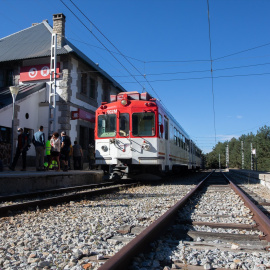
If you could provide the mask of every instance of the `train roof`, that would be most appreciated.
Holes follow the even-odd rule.
[[[112,95],[110,96],[111,100],[111,102],[114,102],[118,100],[122,100],[124,97],[124,95],[129,97],[128,98],[131,100],[154,101],[157,103],[158,107],[162,108],[162,109],[165,113],[174,123],[181,131],[186,138],[190,140],[191,140],[190,136],[188,134],[185,130],[178,122],[168,110],[162,104],[159,100],[152,97],[148,92],[140,93],[136,91],[132,91],[130,92],[121,92],[116,95]]]

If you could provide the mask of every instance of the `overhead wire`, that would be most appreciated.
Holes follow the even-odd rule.
[[[210,62],[210,60],[202,60],[204,59],[198,60],[152,60],[148,61],[139,59],[134,57],[125,55],[125,57],[145,64],[152,63],[184,63],[203,62]],[[249,51],[264,47],[270,45],[270,43],[266,43],[266,44],[261,45],[247,49],[237,52],[227,55],[216,58],[212,60],[213,62],[222,59],[227,58],[231,56],[236,55]],[[81,40],[75,39],[71,37],[65,37],[67,38],[74,41],[79,42],[86,45],[97,48],[103,50],[107,51],[106,49],[99,46],[94,45]],[[264,55],[260,56],[256,56],[255,58],[261,57],[269,57],[270,55]],[[242,58],[239,59],[248,59],[253,58],[255,57],[246,57]],[[115,51],[111,51],[112,53],[119,54],[121,54]]]
[[[213,72],[213,68],[212,51],[212,47],[211,36],[210,19],[209,1],[210,0],[207,0],[208,16],[208,20],[209,36],[209,45],[210,50],[211,70],[211,74],[212,90],[212,95],[213,109],[214,125],[214,129],[215,137],[216,137],[216,126],[215,111],[215,107],[214,90],[214,83]],[[215,138],[215,142],[216,142],[216,138]]]
[[[270,44],[270,43],[267,43],[265,44],[251,48],[244,50],[234,53],[224,56],[214,59],[214,61],[215,61],[226,58],[232,56],[246,52],[260,48],[267,46],[269,46]]]
[[[201,70],[183,71],[173,72],[155,73],[149,73],[146,75],[144,76],[154,76],[169,75],[182,74],[199,73],[209,72],[209,69],[204,69],[206,70]],[[245,68],[254,67],[259,66],[270,65],[270,61],[269,63],[256,64],[250,65],[239,66],[224,68],[217,69],[213,69],[213,71],[220,71],[236,69]],[[111,75],[114,77],[129,77],[126,75]],[[142,75],[134,74],[132,75],[136,76],[140,76]]]
[[[152,90],[156,95],[158,99],[162,102],[161,99],[148,80],[137,68],[137,67],[132,64],[125,55],[123,55],[121,51],[106,37],[92,21],[86,16],[72,0],[69,0],[83,16],[89,21],[102,36],[114,47],[121,56],[125,58],[128,63],[144,78]],[[144,88],[145,87],[140,84],[143,88],[144,90]],[[134,76],[131,77],[135,78]],[[60,0],[61,2],[63,1],[61,0]]]
[[[68,38],[70,40],[75,40],[73,41],[79,42],[86,45],[97,48],[101,50],[103,50],[107,51],[106,49],[99,46],[94,45],[80,40],[72,38],[73,37],[65,37]],[[136,61],[143,63],[145,63],[145,61],[135,58],[130,56],[124,55],[124,57],[129,58]],[[111,51],[112,53],[121,55],[123,55],[119,53],[114,51]]]
[[[150,80],[149,82],[153,83],[154,82],[161,82],[178,81],[196,80],[207,79],[211,79],[212,77],[212,76],[208,76],[206,77],[199,77],[185,78],[167,79]],[[269,71],[264,73],[247,74],[231,75],[214,76],[213,75],[213,79],[224,78],[244,77],[255,76],[259,76],[270,75]],[[134,82],[119,82],[122,83],[136,83]]]
[[[64,0],[59,0],[61,1],[63,5],[65,5],[68,10],[73,14],[86,29],[101,43],[104,47],[121,66],[130,74],[137,83],[143,87],[141,83],[133,76],[132,75],[128,69],[121,63],[107,47],[102,42],[93,32],[93,31],[90,30],[81,20],[67,5],[62,1]]]

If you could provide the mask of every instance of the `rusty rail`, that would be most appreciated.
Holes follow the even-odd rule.
[[[37,200],[34,200],[26,202],[15,204],[3,206],[0,206],[0,217],[6,216],[9,212],[24,210],[31,208],[35,209],[37,207],[42,208],[49,205],[49,206],[61,203],[67,202],[71,200],[76,200],[82,198],[86,196],[99,196],[101,195],[119,191],[122,188],[128,188],[134,186],[134,182],[129,184],[120,185],[116,185],[112,187],[107,187],[101,188],[97,190],[83,191],[79,193],[69,194],[60,196],[56,196]]]
[[[270,220],[254,203],[246,196],[242,190],[238,187],[223,173],[224,177],[229,181],[231,187],[243,200],[245,205],[253,212],[254,216],[255,217],[253,217],[257,224],[259,229],[265,234],[265,239],[268,241],[270,241]]]
[[[157,236],[161,234],[163,229],[171,223],[176,216],[179,210],[185,205],[188,200],[194,193],[200,189],[204,182],[213,172],[213,170],[209,175],[202,180],[199,184],[186,195],[177,203],[159,218],[142,232],[125,246],[121,250],[108,260],[98,270],[113,270],[126,269],[127,266],[132,258],[142,251],[143,247],[147,246],[151,241],[155,240]]]

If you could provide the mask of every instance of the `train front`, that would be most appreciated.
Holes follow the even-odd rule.
[[[111,97],[111,103],[104,103],[97,109],[96,114],[95,142],[96,152],[96,165],[111,174],[111,178],[126,178],[131,172],[135,173],[144,172],[146,168],[157,166],[159,163],[157,156],[158,122],[158,108],[155,99],[151,98],[148,93],[128,92],[124,92]]]

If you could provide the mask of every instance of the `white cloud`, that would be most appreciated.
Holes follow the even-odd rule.
[[[244,117],[241,115],[237,115],[236,118],[238,119],[242,119]]]

